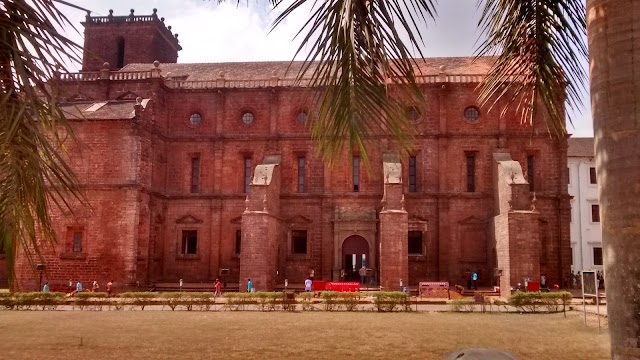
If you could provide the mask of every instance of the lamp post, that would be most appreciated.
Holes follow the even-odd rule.
[[[39,273],[39,283],[37,292],[42,290],[42,274],[46,267],[44,264],[37,264],[36,267],[36,269]]]

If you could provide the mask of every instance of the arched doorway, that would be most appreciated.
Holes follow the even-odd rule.
[[[345,271],[345,281],[359,281],[359,276],[358,271],[362,266],[371,267],[369,253],[369,245],[366,239],[358,235],[352,235],[345,239],[342,245],[342,267]]]

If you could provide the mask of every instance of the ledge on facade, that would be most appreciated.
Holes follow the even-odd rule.
[[[65,252],[60,254],[60,259],[69,260],[83,260],[87,258],[87,254],[82,252],[78,253],[79,252]]]
[[[426,262],[426,256],[423,254],[408,254],[409,260],[413,262]]]
[[[287,256],[287,260],[294,261],[306,261],[311,260],[311,256],[307,254],[290,254]]]
[[[201,259],[200,255],[191,255],[181,254],[177,254],[176,256],[176,260],[199,260]]]

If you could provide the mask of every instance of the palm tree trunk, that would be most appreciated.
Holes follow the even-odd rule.
[[[587,0],[587,28],[590,56],[591,98],[594,121],[596,154],[604,251],[608,317],[613,359],[640,359],[640,22],[640,0]]]

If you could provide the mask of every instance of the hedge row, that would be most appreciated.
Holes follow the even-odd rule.
[[[107,293],[79,292],[70,297],[63,293],[51,292],[15,293],[11,294],[5,293],[0,294],[0,306],[10,309],[22,310],[39,309],[54,309],[60,305],[70,305],[82,309],[86,308],[100,310],[104,306],[118,310],[123,310],[126,306],[143,310],[150,305],[156,305],[167,306],[172,310],[183,308],[189,311],[194,309],[209,310],[216,304],[224,305],[225,309],[232,310],[245,310],[248,305],[256,305],[260,311],[271,311],[278,310],[293,311],[297,309],[296,305],[301,304],[302,311],[309,311],[322,309],[326,311],[357,311],[359,305],[370,303],[371,297],[377,310],[383,312],[402,310],[406,311],[410,310],[407,294],[400,292],[390,292],[350,293],[326,291],[321,293],[317,300],[314,293],[305,293],[297,294],[281,292],[224,293],[225,302],[216,302],[213,293],[207,292],[200,293],[188,292],[130,292],[119,294],[119,298],[109,298]]]

